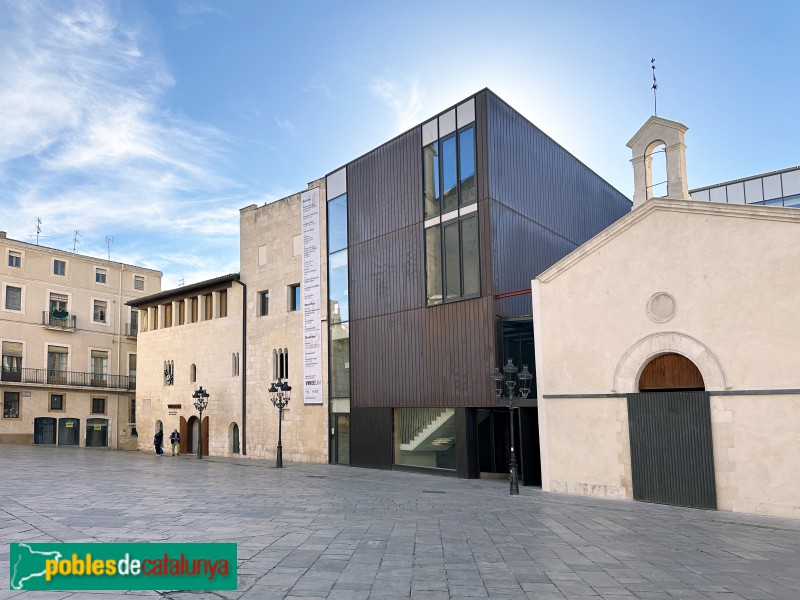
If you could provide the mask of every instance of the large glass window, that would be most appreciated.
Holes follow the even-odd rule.
[[[300,284],[295,284],[288,287],[288,308],[289,312],[297,311],[301,309],[302,305],[301,296],[301,288]]]
[[[349,321],[348,283],[348,260],[347,249],[345,249],[330,255],[329,260],[329,316],[331,323],[337,323]]]
[[[457,166],[456,137],[452,136],[441,141],[441,168],[442,190],[442,212],[445,213],[458,208],[458,183]]]
[[[463,130],[459,133],[459,172],[460,194],[459,205],[465,205],[470,204],[476,201],[475,175],[475,158],[474,135],[474,128],[470,127]]]
[[[330,398],[349,398],[350,394],[350,389],[349,366],[350,361],[349,334],[349,323],[331,325],[330,330],[330,359],[329,364]]]
[[[398,408],[394,411],[394,464],[439,469],[456,470],[456,441],[455,410],[451,408]]]
[[[423,166],[424,188],[424,208],[425,220],[440,215],[440,193],[438,140],[434,142],[423,148]]]
[[[328,230],[328,252],[333,253],[347,247],[347,196],[344,194],[328,202],[327,224]]]
[[[442,290],[446,301],[477,296],[480,292],[479,248],[477,215],[473,213],[466,217],[449,221],[441,225],[436,225],[426,229],[426,281],[428,306],[442,303]]]
[[[461,228],[461,259],[463,283],[463,295],[468,297],[480,294],[479,269],[478,234],[477,215],[472,217],[461,220],[460,224]]]

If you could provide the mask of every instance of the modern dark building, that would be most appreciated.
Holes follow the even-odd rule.
[[[331,462],[383,469],[428,469],[465,478],[504,476],[508,473],[509,426],[507,409],[498,405],[488,373],[509,358],[534,370],[530,285],[531,279],[631,210],[630,201],[487,88],[329,174],[326,181],[328,204],[329,359]],[[536,390],[518,412],[517,436],[523,484],[536,485],[541,483]]]

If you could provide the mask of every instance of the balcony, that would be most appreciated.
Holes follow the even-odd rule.
[[[71,315],[66,311],[52,310],[54,311],[43,311],[42,318],[42,324],[45,328],[65,331],[74,332],[76,328],[76,317]]]
[[[138,323],[125,323],[124,335],[128,337],[137,338],[138,328]]]
[[[23,368],[15,371],[9,371],[3,370],[0,379],[5,382],[12,382],[24,384],[47,385],[66,387],[97,388],[101,389],[135,391],[135,379],[127,376],[96,373],[87,373],[46,369]]]

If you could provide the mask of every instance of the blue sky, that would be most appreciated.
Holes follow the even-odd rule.
[[[71,250],[75,229],[80,232],[79,252],[106,257],[106,236],[112,236],[111,258],[164,271],[164,288],[238,270],[238,209],[283,197],[478,90],[489,87],[624,194],[632,195],[632,172],[625,144],[652,112],[650,57],[657,58],[659,115],[687,124],[689,186],[697,187],[799,164],[800,120],[797,116],[800,2],[513,2],[428,1],[381,2],[311,1],[303,2],[158,0],[25,2],[0,1],[0,227],[13,238],[27,240],[41,217],[45,245]]]

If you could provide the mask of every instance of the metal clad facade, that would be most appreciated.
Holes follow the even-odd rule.
[[[493,255],[495,292],[500,293],[527,288],[532,278],[631,210],[631,202],[610,185],[491,92],[486,92],[489,197],[493,204],[491,213],[494,242]]]
[[[477,179],[482,297],[430,307],[426,306],[423,212],[422,140],[419,126],[347,165],[348,196],[351,368],[351,407],[414,407],[495,405],[486,374],[494,362],[494,316],[491,277],[491,237],[488,227],[487,176],[488,155],[486,151],[485,92],[476,95],[476,175]]]
[[[628,395],[628,411],[634,500],[690,507],[716,509],[716,494],[711,431],[710,404],[708,392],[651,392]]]
[[[350,436],[350,465],[358,467],[384,469],[392,469],[392,411],[388,408],[353,408],[350,414],[350,423],[351,431],[358,434]]]

